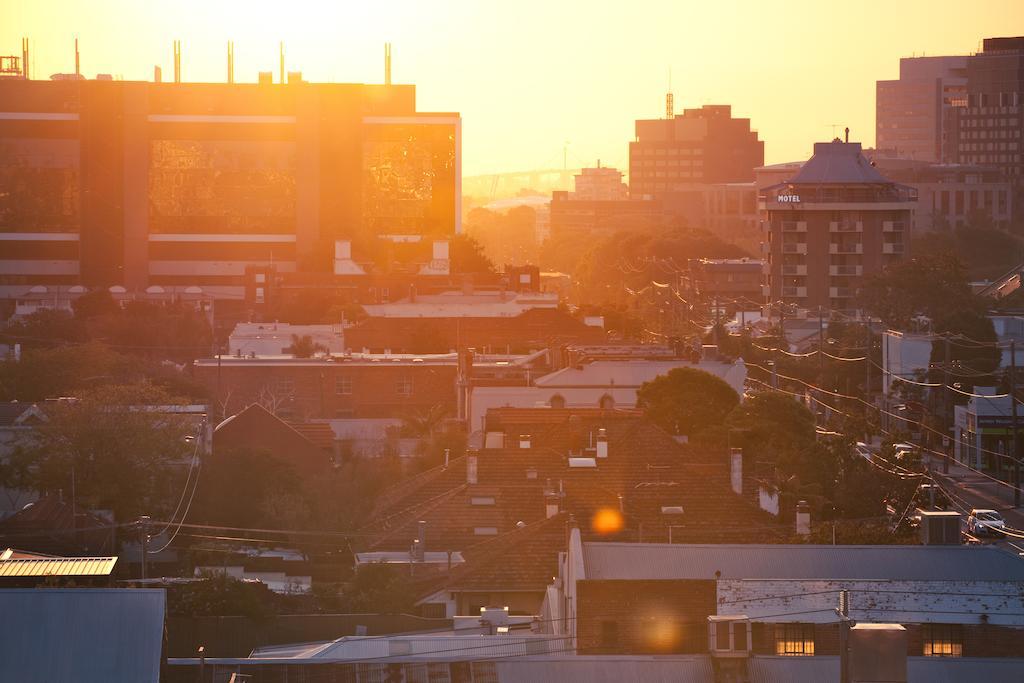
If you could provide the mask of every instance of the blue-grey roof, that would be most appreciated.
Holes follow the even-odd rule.
[[[815,143],[813,155],[788,182],[792,184],[840,184],[879,183],[883,184],[891,182],[880,173],[862,153],[860,143],[847,143],[837,140],[825,143]]]
[[[719,571],[718,579],[825,579],[975,581],[1024,581],[1024,560],[998,548],[985,546],[926,546],[730,545],[584,543],[584,560],[587,579],[624,579],[647,580],[670,579],[714,579]]]
[[[58,681],[74,681],[78,683],[108,683],[113,681],[158,682],[159,676],[166,592],[162,589],[1,589],[0,598],[0,679],[22,683],[50,683]]]

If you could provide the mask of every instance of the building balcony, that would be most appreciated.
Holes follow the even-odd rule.
[[[782,274],[785,276],[807,276],[807,266],[802,264],[784,264],[782,267]]]
[[[830,232],[835,233],[844,233],[853,232],[858,233],[863,232],[863,223],[859,221],[832,221],[830,224]]]
[[[905,245],[899,241],[894,243],[883,243],[883,254],[893,254],[902,255],[905,251]]]
[[[863,243],[847,244],[843,244],[831,243],[829,246],[829,254],[863,254]]]
[[[798,233],[807,233],[807,225],[806,221],[782,221],[781,223],[783,232]]]
[[[807,294],[807,288],[802,286],[784,286],[782,289],[782,297],[801,298],[806,298]]]
[[[883,232],[890,233],[901,233],[905,231],[906,227],[906,223],[902,221],[883,221]]]
[[[786,254],[807,254],[807,244],[803,242],[796,242],[792,243],[784,243],[782,246],[782,252]]]
[[[861,276],[863,273],[863,266],[859,265],[830,265],[829,270],[829,274],[832,276]]]
[[[829,287],[829,296],[834,299],[841,298],[851,298],[856,295],[856,291],[854,288],[846,287]]]

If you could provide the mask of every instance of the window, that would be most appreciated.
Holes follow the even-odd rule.
[[[923,656],[939,656],[962,657],[963,637],[960,625],[956,624],[924,624],[922,628]]]
[[[474,535],[483,536],[483,535],[490,536],[497,535],[499,530],[495,527],[474,527]]]
[[[566,406],[566,402],[564,397],[558,394],[555,394],[550,398],[549,403],[550,407],[556,409],[564,409]]]
[[[495,505],[495,498],[492,496],[475,496],[470,498],[471,505],[478,506],[491,506]]]
[[[619,639],[619,633],[618,622],[614,621],[602,621],[600,635],[600,647],[602,651],[613,651],[618,647]]]
[[[775,630],[775,655],[791,655],[795,656],[814,655],[814,628],[813,624],[794,623],[776,624]]]
[[[413,393],[413,381],[411,377],[406,376],[398,379],[396,383],[396,392],[399,396],[406,397],[411,397]]]
[[[337,395],[352,395],[352,378],[348,373],[339,375],[336,379],[336,383],[335,387]]]

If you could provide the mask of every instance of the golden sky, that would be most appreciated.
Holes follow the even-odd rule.
[[[416,83],[420,110],[459,111],[463,117],[464,173],[469,174],[560,166],[566,141],[570,166],[597,161],[625,169],[634,118],[662,116],[670,66],[677,110],[704,104],[731,104],[736,115],[749,117],[765,142],[768,163],[807,158],[814,141],[830,139],[834,124],[851,127],[851,139],[874,145],[874,81],[897,76],[900,56],[968,53],[979,50],[982,37],[1024,34],[1024,0],[785,0],[773,2],[738,0],[629,0],[390,0],[328,1],[288,0],[0,0],[0,54],[19,54],[22,35],[32,39],[34,76],[73,71],[73,38],[80,38],[84,74],[111,73],[129,79],[151,79],[154,63],[171,73],[171,40],[183,40],[183,75],[186,80],[225,80],[225,42],[235,40],[236,81],[255,81],[259,70],[276,70],[278,40],[285,40],[289,69],[301,70],[308,81],[381,82],[383,42],[394,43],[394,81]]]

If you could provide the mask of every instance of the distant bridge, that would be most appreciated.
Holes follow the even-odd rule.
[[[573,190],[574,176],[580,173],[582,169],[540,169],[525,171],[469,176],[463,176],[462,187],[462,194],[489,200],[515,196],[521,189],[532,189],[545,194],[555,190]]]

